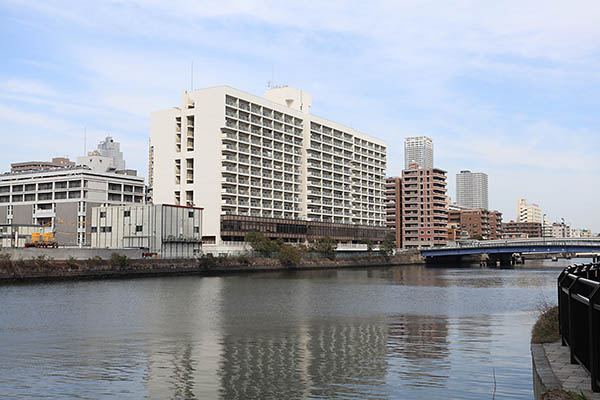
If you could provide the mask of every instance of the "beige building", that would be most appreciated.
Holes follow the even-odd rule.
[[[516,214],[517,222],[530,223],[542,223],[542,212],[541,207],[536,204],[528,204],[525,198],[518,198],[516,206]]]
[[[384,194],[386,159],[386,142],[310,113],[311,95],[288,86],[268,89],[263,98],[224,86],[190,92],[183,91],[181,106],[151,114],[150,173],[154,202],[202,206],[204,210],[204,243],[217,244],[241,239],[222,235],[223,216],[244,221],[268,221],[283,233],[285,221],[300,220],[328,223],[337,230],[345,226],[385,227]]]

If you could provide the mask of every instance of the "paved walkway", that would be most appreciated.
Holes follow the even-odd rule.
[[[547,359],[551,369],[560,384],[564,390],[577,393],[583,392],[588,400],[600,400],[600,393],[593,393],[591,390],[591,383],[590,378],[586,371],[579,365],[570,363],[570,358],[569,347],[560,345],[560,341],[555,343],[543,344]]]

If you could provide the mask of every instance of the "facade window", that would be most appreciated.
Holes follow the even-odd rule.
[[[193,211],[189,211],[188,213],[188,217],[191,218],[195,217],[194,216],[194,212]]]
[[[124,213],[124,217],[130,217],[130,210],[125,210]]]
[[[97,233],[97,227],[91,227],[91,233]]]
[[[142,232],[143,228],[143,226],[141,225],[136,225],[136,232]]]
[[[106,216],[106,212],[104,211],[100,211],[100,218],[105,218]]]

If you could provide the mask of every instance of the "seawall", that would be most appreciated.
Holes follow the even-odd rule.
[[[216,258],[210,263],[201,264],[195,259],[164,260],[158,259],[133,259],[122,253],[120,258],[116,258],[111,260],[103,259],[97,256],[86,259],[78,259],[73,258],[66,260],[49,259],[43,256],[45,252],[36,251],[27,258],[17,259],[7,256],[5,252],[0,252],[0,283],[11,283],[68,280],[126,278],[160,276],[187,275],[213,276],[226,274],[292,270],[312,270],[346,268],[383,267],[424,263],[418,252],[402,253],[387,261],[379,257],[347,259],[333,261],[325,259],[304,260],[300,264],[290,267],[281,265],[277,259],[251,258],[251,259],[235,257],[223,259]]]

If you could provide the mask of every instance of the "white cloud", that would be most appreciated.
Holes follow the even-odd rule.
[[[178,104],[180,91],[189,87],[189,65],[195,60],[195,88],[226,84],[260,95],[274,68],[276,82],[299,86],[313,94],[313,112],[388,141],[390,174],[398,174],[402,166],[402,143],[404,136],[425,134],[435,138],[436,164],[453,174],[461,168],[485,170],[490,176],[490,191],[507,212],[513,208],[512,196],[541,197],[546,194],[567,204],[564,194],[544,191],[557,173],[573,181],[597,172],[598,116],[578,110],[584,101],[597,105],[589,94],[582,100],[581,88],[594,92],[600,85],[600,23],[600,4],[591,0],[568,4],[557,1],[452,2],[392,1],[352,2],[337,0],[325,2],[222,1],[185,2],[140,1],[84,3],[61,1],[51,3],[33,0],[16,6],[43,23],[26,26],[50,37],[57,29],[67,29],[63,39],[51,43],[66,59],[14,55],[45,75],[74,78],[60,87],[44,79],[0,69],[0,121],[8,121],[18,132],[28,132],[29,117],[52,132],[77,132],[84,125],[89,127],[88,144],[109,132],[122,142],[128,164],[145,174],[149,112]],[[554,114],[535,102],[551,102],[558,110],[564,97],[564,109]],[[80,153],[78,143],[64,143],[71,153]],[[515,98],[497,99],[513,89]],[[584,210],[572,210],[573,215],[583,215]],[[468,87],[461,81],[468,80],[475,87]],[[511,101],[518,105],[512,112]]]

